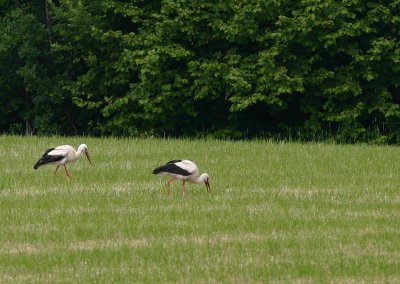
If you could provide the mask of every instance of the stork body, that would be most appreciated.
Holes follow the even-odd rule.
[[[173,181],[178,179],[183,181],[182,191],[185,196],[186,191],[185,182],[187,181],[198,184],[203,183],[206,185],[207,192],[211,193],[209,182],[209,177],[207,173],[200,174],[197,165],[193,162],[189,160],[172,160],[161,166],[153,170],[153,174],[160,175],[168,175],[173,177],[167,181],[166,186],[167,184],[169,195],[171,191],[170,185]]]
[[[90,164],[91,164],[90,156],[89,155],[88,148],[86,144],[81,144],[76,151],[72,146],[68,145],[62,145],[55,148],[51,148],[46,151],[45,152],[42,157],[38,160],[34,166],[34,169],[38,169],[40,166],[48,164],[53,164],[57,165],[54,175],[56,175],[58,169],[60,165],[64,166],[65,173],[69,178],[70,175],[66,166],[67,163],[72,163],[76,162],[83,153],[85,154]]]

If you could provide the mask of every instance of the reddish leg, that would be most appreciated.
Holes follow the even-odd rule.
[[[68,177],[71,177],[65,164],[64,166],[65,172]]]
[[[172,177],[171,179],[167,181],[166,185],[168,188],[168,195],[172,194],[171,193],[171,184],[176,178],[177,177]]]
[[[186,193],[185,180],[183,180],[183,184],[182,191],[184,198]]]
[[[59,167],[59,166],[58,164],[54,173],[54,177],[55,176],[57,175],[57,171]]]

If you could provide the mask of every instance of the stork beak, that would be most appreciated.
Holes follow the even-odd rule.
[[[92,165],[90,157],[88,151],[85,151],[85,155],[87,158],[90,164]]]
[[[206,188],[208,193],[211,193],[210,185],[208,180],[205,181]]]

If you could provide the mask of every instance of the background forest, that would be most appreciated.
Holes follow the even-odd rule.
[[[51,135],[175,136],[211,136],[219,138],[294,137],[310,140],[322,138],[348,142],[369,141],[396,143],[400,140],[400,1],[314,0],[232,0],[228,1],[194,0],[58,0],[0,0],[0,133]]]

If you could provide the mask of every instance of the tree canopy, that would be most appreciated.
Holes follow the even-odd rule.
[[[375,140],[395,143],[400,140],[400,1],[310,0],[291,1],[277,0],[218,1],[160,0],[141,1],[99,0],[53,0],[11,1],[3,0],[0,4],[0,132],[8,133],[65,134],[136,136],[140,135],[179,136],[211,135],[215,137],[242,138],[296,135],[311,139],[319,135],[345,141]]]

